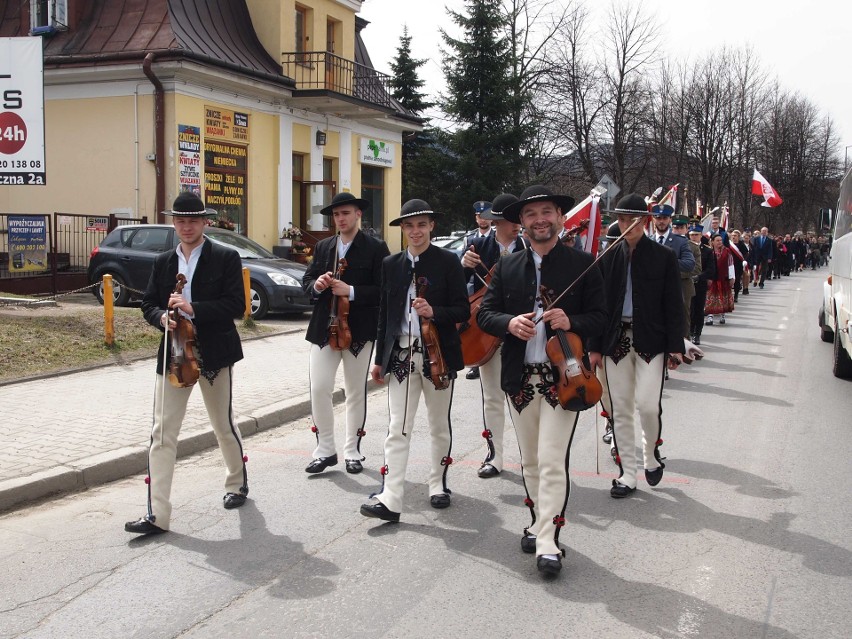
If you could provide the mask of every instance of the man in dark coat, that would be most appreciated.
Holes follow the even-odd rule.
[[[360,230],[361,213],[370,203],[349,193],[339,193],[321,212],[333,218],[337,234],[317,242],[313,260],[303,277],[302,286],[315,300],[306,338],[311,344],[309,370],[313,430],[316,434],[317,444],[306,472],[316,474],[338,463],[334,434],[334,411],[332,398],[337,370],[342,362],[346,397],[344,459],[347,472],[355,474],[363,470],[360,446],[366,415],[366,386],[377,326],[382,261],[390,252],[384,241],[371,237]],[[339,319],[341,304],[348,304],[348,323],[351,335],[351,345],[341,351],[329,339],[329,325],[333,307]]]
[[[506,393],[519,444],[524,484],[532,521],[521,538],[521,551],[536,555],[537,569],[547,576],[560,572],[562,554],[558,541],[569,493],[568,471],[570,447],[580,410],[593,407],[579,392],[576,405],[563,408],[557,394],[558,369],[550,362],[546,349],[548,339],[556,336],[558,331],[571,331],[584,340],[598,334],[604,324],[605,316],[601,276],[595,268],[579,278],[594,260],[590,254],[565,246],[558,237],[564,223],[564,213],[573,207],[573,197],[554,194],[544,186],[531,186],[522,193],[520,201],[505,208],[503,214],[504,219],[525,225],[530,249],[500,258],[477,318],[483,331],[504,338],[501,363],[501,387]],[[545,311],[541,291],[543,287],[553,301],[576,281],[574,287]]]
[[[190,320],[194,329],[200,370],[199,384],[209,417],[227,468],[223,505],[227,509],[243,506],[248,493],[247,478],[241,436],[233,418],[232,401],[233,364],[243,358],[240,339],[233,320],[243,314],[245,306],[241,261],[237,252],[206,239],[203,233],[208,213],[199,197],[188,191],[177,197],[170,212],[180,243],[175,251],[166,251],[156,257],[142,304],[142,312],[149,323],[165,332],[158,355],[152,435],[148,460],[148,511],[141,519],[125,523],[125,530],[137,534],[154,534],[166,532],[170,525],[171,506],[170,497],[179,431],[194,384],[182,387],[166,382],[164,371],[170,368],[172,348],[162,348],[166,339],[171,344],[176,323],[170,313],[175,312]],[[182,293],[175,293],[178,272],[187,278]]]
[[[387,377],[390,421],[384,447],[385,463],[381,470],[383,484],[374,501],[360,506],[363,515],[389,521],[399,521],[403,503],[404,483],[414,418],[422,393],[426,404],[431,442],[431,470],[428,481],[431,507],[440,508],[450,507],[450,490],[447,485],[447,471],[451,462],[452,434],[450,416],[454,380],[464,364],[456,325],[469,319],[470,307],[461,263],[454,253],[430,244],[435,214],[424,200],[414,199],[405,203],[398,218],[389,223],[393,226],[401,226],[408,248],[383,260],[375,363],[370,375],[376,383],[384,383]],[[437,354],[428,342],[433,335],[445,362],[444,370],[440,371]]]
[[[666,368],[675,369],[681,362],[685,347],[683,336],[683,302],[676,254],[643,234],[643,225],[648,215],[644,198],[634,193],[621,199],[615,209],[625,241],[609,252],[599,262],[606,294],[607,314],[602,333],[590,340],[590,362],[593,367],[604,365],[610,398],[620,476],[613,482],[610,493],[613,498],[626,497],[636,490],[637,461],[635,447],[635,411],[639,411],[643,440],[643,459],[646,479],[653,487],[661,481],[664,467],[658,451],[661,442],[662,386]]]
[[[695,278],[695,287],[696,293],[692,301],[689,319],[691,340],[693,344],[700,345],[700,339],[704,324],[705,317],[704,312],[708,287],[708,283],[716,278],[716,262],[713,251],[710,247],[706,237],[702,235],[703,227],[699,223],[689,228],[689,237],[691,242],[699,247],[701,257],[700,261],[701,271]]]

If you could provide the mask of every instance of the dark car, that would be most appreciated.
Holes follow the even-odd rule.
[[[172,225],[141,224],[117,227],[91,253],[88,270],[88,281],[93,284],[101,281],[105,274],[113,275],[113,292],[115,305],[125,306],[131,299],[141,297],[147,285],[155,257],[162,251],[175,250],[178,241]],[[301,280],[306,269],[304,265],[277,257],[255,242],[234,232],[209,226],[204,233],[211,241],[230,247],[239,253],[243,266],[249,268],[250,276],[251,315],[255,319],[262,319],[268,312],[297,313],[311,310],[311,299],[302,291]],[[103,284],[93,288],[94,295],[103,303]]]

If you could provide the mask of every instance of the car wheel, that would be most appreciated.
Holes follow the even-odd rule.
[[[833,339],[834,353],[833,373],[836,377],[844,379],[852,377],[852,359],[849,354],[844,348],[841,341],[840,333],[836,318],[835,317],[834,335]]]
[[[833,342],[834,333],[831,327],[827,326],[825,320],[825,315],[824,308],[821,308],[818,315],[820,331],[820,339],[824,342],[829,343]]]
[[[265,291],[261,285],[254,281],[252,281],[250,287],[250,299],[251,317],[256,320],[262,319],[268,313],[268,297]]]
[[[104,301],[103,292],[103,276],[107,274],[112,275],[113,295],[113,304],[116,306],[126,306],[130,298],[130,292],[124,283],[122,279],[114,274],[108,273],[102,273],[98,285],[94,288],[96,297],[102,305]]]

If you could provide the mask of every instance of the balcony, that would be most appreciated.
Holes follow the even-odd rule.
[[[299,107],[323,113],[332,113],[356,119],[380,117],[398,112],[390,96],[390,76],[379,72],[372,68],[327,52],[284,52],[282,56],[282,69],[284,74],[295,81],[296,89],[293,94]]]

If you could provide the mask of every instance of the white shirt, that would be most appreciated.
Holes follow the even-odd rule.
[[[545,363],[549,361],[546,352],[547,337],[545,323],[543,320],[536,324],[536,333],[534,337],[527,341],[524,360],[525,364],[538,363]],[[541,279],[541,270],[542,258],[533,250],[531,253],[534,261],[536,274],[536,291],[540,291]],[[543,315],[543,306],[540,296],[536,295],[536,301],[535,314],[532,321],[535,321]]]
[[[346,254],[351,246],[353,241],[346,243],[343,242],[342,237],[338,236],[338,242],[337,247],[338,259],[344,259]],[[355,291],[354,286],[350,285],[349,290],[349,295],[348,297],[349,301],[354,301],[355,297]]]
[[[412,301],[417,297],[415,283],[413,277],[408,290],[407,298],[406,311],[403,315],[399,336],[414,337],[420,337],[420,325],[418,316],[412,307]],[[414,256],[406,249],[406,254],[413,272],[416,264],[419,260],[419,256]]]
[[[176,253],[178,257],[178,273],[183,273],[187,281],[183,288],[182,295],[187,302],[192,303],[192,281],[200,256],[206,237],[201,244],[191,250],[190,256],[188,260],[185,257],[180,244],[176,249]],[[190,316],[182,311],[179,311],[186,317],[191,319],[195,316]]]

